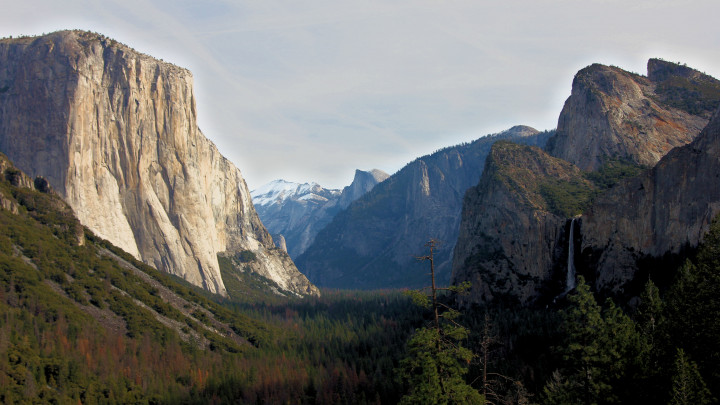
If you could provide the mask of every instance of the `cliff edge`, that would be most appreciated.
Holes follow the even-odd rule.
[[[157,60],[101,35],[80,31],[62,31],[39,37],[0,40],[0,149],[20,168],[32,177],[42,175],[76,212],[78,219],[95,233],[158,269],[177,275],[214,293],[226,294],[217,259],[217,254],[232,254],[246,250],[254,252],[259,259],[258,272],[287,290],[299,294],[317,294],[317,290],[296,268],[291,260],[274,248],[272,239],[258,218],[251,202],[249,191],[239,171],[198,129],[192,75],[188,70]]]

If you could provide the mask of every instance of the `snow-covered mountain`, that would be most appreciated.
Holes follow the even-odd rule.
[[[300,184],[279,179],[266,184],[255,190],[251,191],[253,203],[256,207],[283,204],[290,200],[297,201],[307,201],[303,204],[323,204],[340,196],[341,191],[336,189],[325,189],[317,183],[306,183]]]
[[[283,180],[275,180],[251,191],[252,200],[260,219],[276,240],[280,240],[280,234],[284,238],[289,255],[294,258],[301,254],[312,242],[319,231],[326,226],[339,211],[348,207],[350,203],[371,190],[375,185],[389,177],[388,173],[375,169],[370,171],[357,170],[352,184],[342,190],[334,189],[326,189],[316,183],[296,183]]]

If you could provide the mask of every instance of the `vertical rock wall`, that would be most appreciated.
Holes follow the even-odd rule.
[[[192,75],[189,71],[139,53],[110,39],[86,32],[64,31],[41,37],[0,41],[0,133],[0,148],[23,170],[32,176],[43,175],[75,210],[80,221],[96,233],[157,268],[180,276],[215,293],[225,294],[216,254],[253,250],[262,264],[258,270],[284,288],[302,295],[315,289],[283,255],[274,250],[272,240],[254,211],[246,185],[240,173],[200,131],[197,125]]]

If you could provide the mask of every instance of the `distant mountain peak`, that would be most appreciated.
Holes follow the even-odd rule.
[[[351,203],[361,197],[372,189],[379,183],[391,176],[380,169],[373,169],[369,171],[364,171],[357,169],[352,183],[343,189],[342,194],[337,204],[343,209],[347,208]]]
[[[524,125],[516,125],[501,133],[502,134],[510,135],[511,134],[517,136],[523,137],[527,137],[535,135],[541,132],[532,127]]]
[[[250,192],[255,207],[261,220],[276,239],[282,237],[286,242],[287,251],[293,258],[299,256],[314,239],[316,235],[335,215],[389,176],[386,172],[376,169],[370,171],[356,170],[354,176],[353,182],[342,190],[332,189],[326,189],[316,183],[295,183],[280,179],[268,183]]]
[[[274,204],[281,204],[289,200],[306,201],[326,200],[340,194],[340,190],[330,189],[325,189],[315,182],[309,183],[301,183],[291,182],[281,179],[277,179],[266,184],[250,192],[254,206],[266,206]]]
[[[355,179],[359,178],[358,177],[358,174],[364,173],[368,173],[369,174],[379,182],[384,180],[390,176],[389,174],[379,169],[372,169],[369,171],[364,171],[357,169],[355,175]]]

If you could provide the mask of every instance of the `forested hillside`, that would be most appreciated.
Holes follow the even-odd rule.
[[[0,188],[0,332],[0,403],[21,403],[25,401],[100,403],[168,403],[189,402],[206,403],[216,399],[230,403],[281,403],[296,399],[304,403],[374,403],[379,397],[390,403],[401,394],[390,377],[413,319],[419,315],[399,293],[372,293],[362,297],[349,294],[332,294],[320,301],[290,301],[259,293],[249,298],[231,289],[241,300],[224,300],[147,266],[80,226],[71,209],[50,190],[43,179],[31,180],[2,157]]]

